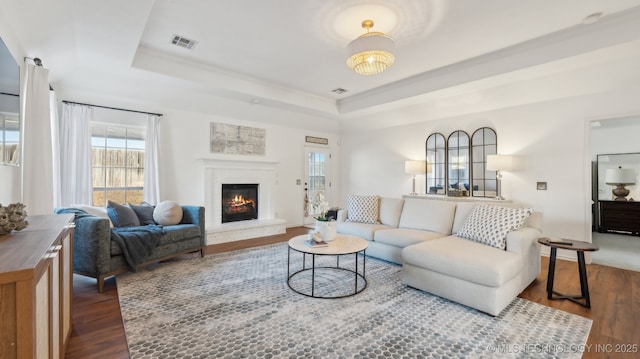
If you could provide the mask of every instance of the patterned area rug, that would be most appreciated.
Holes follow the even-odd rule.
[[[371,258],[366,261],[367,288],[356,296],[340,299],[314,299],[293,292],[287,285],[287,243],[281,243],[267,246],[160,264],[137,273],[122,274],[117,277],[118,294],[131,358],[225,358],[229,357],[300,358],[507,358],[545,357],[580,358],[591,327],[591,320],[522,299],[516,298],[497,318],[401,284],[401,266]],[[325,288],[329,292],[355,288],[353,275],[342,271],[328,271],[323,275],[316,275],[316,287]],[[291,251],[292,267],[302,268],[302,254]],[[310,279],[302,274],[295,277],[300,289],[310,285]],[[353,255],[340,257],[340,266],[353,266]]]

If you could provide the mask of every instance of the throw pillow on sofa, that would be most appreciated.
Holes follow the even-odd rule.
[[[114,227],[119,227],[140,226],[140,222],[135,212],[129,207],[125,205],[121,205],[111,201],[107,201],[107,212],[110,218],[113,223]]]
[[[531,208],[512,208],[488,205],[486,204],[479,204],[474,208],[464,224],[457,234],[460,237],[464,238],[501,249],[506,249],[506,237],[509,232],[521,228],[524,223],[533,211]]]
[[[135,212],[139,219],[141,225],[155,225],[156,223],[154,220],[153,215],[155,207],[148,204],[143,203],[140,205],[135,205],[129,204],[129,207]]]
[[[114,225],[109,216],[106,208],[104,207],[91,206],[87,205],[77,204],[73,204],[69,207],[79,209],[84,211],[88,214],[98,217],[104,218],[109,220],[110,227],[113,229]]]
[[[183,211],[180,205],[172,201],[163,201],[158,204],[155,208],[153,214],[153,218],[156,223],[164,226],[180,224],[183,216]]]
[[[348,195],[347,204],[347,221],[374,224],[379,224],[379,212],[380,196]]]

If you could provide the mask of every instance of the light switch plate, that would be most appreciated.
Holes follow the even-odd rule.
[[[537,190],[547,190],[547,182],[537,182],[536,186]]]

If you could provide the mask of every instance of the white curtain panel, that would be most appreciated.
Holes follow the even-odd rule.
[[[75,204],[93,205],[92,193],[93,191],[92,182],[91,141],[91,123],[92,108],[83,105],[63,103],[59,127],[60,135],[60,190],[61,206],[68,206]]]
[[[50,109],[51,139],[53,159],[52,160],[52,173],[53,195],[53,203],[54,207],[58,207],[62,206],[61,195],[60,172],[60,149],[59,145],[60,141],[58,123],[59,123],[58,114],[57,98],[54,91],[51,89],[49,93]]]
[[[23,119],[21,128],[22,142],[22,202],[26,205],[26,209],[29,215],[49,214],[53,213],[53,160],[51,134],[50,103],[48,69],[30,64],[25,63],[22,111]]]
[[[159,176],[159,166],[158,155],[159,151],[158,147],[159,141],[159,122],[160,116],[149,114],[147,117],[147,124],[145,146],[144,181],[144,192],[143,197],[144,201],[151,204],[158,204],[160,199]]]

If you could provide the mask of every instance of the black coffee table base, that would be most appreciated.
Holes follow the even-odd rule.
[[[291,290],[302,295],[314,298],[329,299],[335,299],[353,296],[363,291],[367,286],[367,282],[365,277],[366,263],[366,250],[348,254],[317,254],[301,252],[294,249],[293,250],[303,254],[303,269],[291,273],[291,254],[292,248],[289,247],[288,252],[287,275],[287,284]],[[354,292],[345,295],[329,296],[316,295],[316,287],[315,279],[316,273],[329,270],[338,270],[352,273],[354,280]],[[290,282],[296,275],[311,271],[311,276],[310,291],[305,292],[292,287]],[[316,267],[316,256],[327,256],[332,255],[336,256],[336,266],[328,266]],[[351,255],[355,255],[355,270],[340,267],[340,255]],[[306,259],[307,255],[311,255],[311,267],[306,267]],[[362,272],[359,271],[359,262],[358,257],[361,252],[362,256],[362,264],[361,266]],[[361,288],[358,288],[360,283]]]

